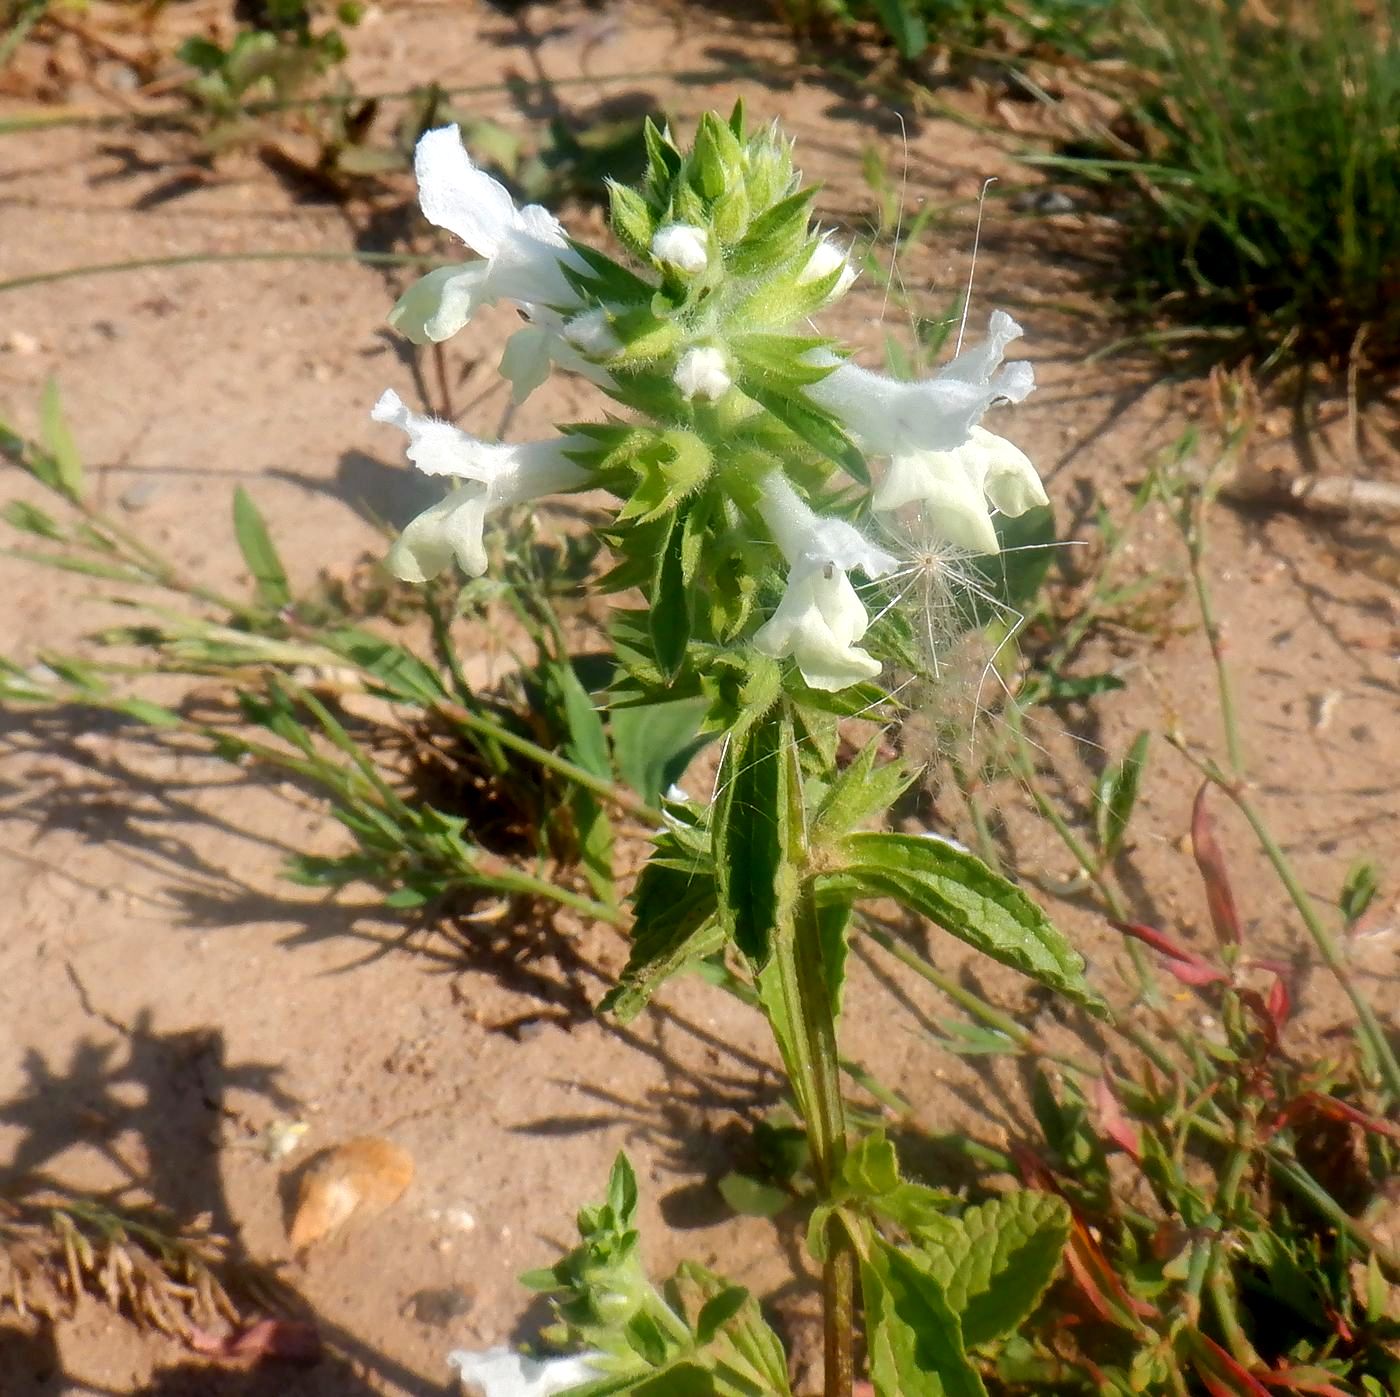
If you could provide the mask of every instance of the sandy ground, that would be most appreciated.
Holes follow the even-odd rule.
[[[482,926],[468,954],[441,939],[393,950],[402,924],[362,892],[329,899],[290,886],[279,873],[288,852],[342,848],[340,829],[300,793],[158,745],[129,728],[79,712],[0,715],[0,1191],[47,1179],[153,1198],[186,1220],[204,1212],[240,1249],[297,1287],[338,1356],[313,1370],[215,1376],[178,1344],[142,1332],[95,1302],[55,1328],[0,1323],[0,1393],[426,1393],[446,1390],[446,1350],[530,1336],[541,1318],[513,1278],[569,1243],[574,1209],[600,1193],[613,1153],[627,1147],[644,1181],[647,1252],[659,1273],[685,1255],[717,1265],[764,1296],[799,1331],[809,1303],[792,1225],[731,1218],[715,1191],[752,1118],[777,1101],[779,1086],[758,1021],[698,983],[676,984],[627,1032],[590,1017],[622,953],[609,931],[533,935],[527,955],[505,928]],[[411,360],[382,323],[393,290],[382,272],[346,262],[210,264],[62,281],[0,297],[0,404],[7,419],[32,430],[42,382],[55,375],[100,496],[187,569],[231,585],[240,575],[227,510],[240,482],[266,511],[298,583],[382,546],[368,516],[402,521],[418,498],[392,439],[366,413],[385,385],[418,399]],[[1309,891],[1329,902],[1353,859],[1393,857],[1400,815],[1395,600],[1363,549],[1345,554],[1317,523],[1221,510],[1214,554],[1219,600],[1258,789]],[[600,12],[561,5],[516,21],[472,6],[407,6],[374,18],[356,39],[352,69],[365,90],[485,82],[510,72],[590,83],[534,92],[535,109],[642,89],[680,123],[743,92],[752,114],[787,124],[832,224],[866,232],[873,202],[859,175],[862,148],[875,144],[898,173],[904,152],[894,113],[831,84],[745,79],[680,83],[658,73],[788,57],[781,43],[736,21],[676,22],[643,7]],[[92,262],[199,251],[384,248],[406,233],[426,243],[404,180],[372,207],[325,203],[235,157],[213,182],[186,181],[171,137],[114,127],[8,135],[0,145],[0,279]],[[1024,319],[1042,390],[1003,425],[1038,460],[1071,536],[1091,537],[1093,500],[1121,515],[1148,459],[1198,414],[1200,398],[1118,362],[1083,362],[1112,329],[1048,303],[1092,304],[1076,263],[1046,257],[1002,205],[991,205],[978,272],[979,304],[1008,304]],[[897,979],[903,1007],[861,967],[856,970],[847,1046],[918,1104],[920,1125],[1005,1139],[1024,1113],[1012,1081],[931,1049],[918,1015],[947,1011]],[[1217,740],[1208,655],[1187,610],[1101,651],[1128,684],[1051,739],[1091,772],[1146,726]],[[1001,141],[959,121],[909,116],[907,206],[948,209],[904,277],[926,311],[946,305],[967,276],[972,199],[986,175],[1024,181]],[[291,1259],[283,1220],[289,1175],[312,1151],[360,1135],[383,1135],[410,1152],[417,1172],[401,1202]],[[1127,864],[1137,914],[1203,935],[1204,908],[1182,840],[1195,781],[1159,742]],[[26,663],[109,617],[94,585],[0,558],[4,653]],[[1294,960],[1297,996],[1318,1030],[1340,1015],[1243,826],[1222,816],[1243,910],[1258,950]],[[1394,882],[1355,961],[1383,1010],[1397,1000]],[[469,339],[453,346],[465,422],[494,431],[505,397]],[[584,391],[559,383],[536,395],[510,426],[522,437],[589,408]],[[1057,911],[1109,987],[1120,950],[1088,911],[1070,902]],[[1062,879],[1071,870],[1040,829],[1007,807],[1021,865]],[[873,350],[894,307],[870,283],[852,297],[848,327]],[[1036,1012],[1022,982],[973,963],[965,971],[1017,1013]],[[1169,532],[1156,524],[1133,545],[1142,570],[1180,571]],[[257,1142],[279,1118],[310,1124],[299,1153],[271,1163]],[[462,100],[470,110],[520,124],[520,106],[499,93]],[[30,482],[6,466],[4,497],[38,498]],[[984,97],[961,94],[968,115],[983,115]]]

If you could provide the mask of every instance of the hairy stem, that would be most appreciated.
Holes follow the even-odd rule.
[[[839,1172],[846,1143],[845,1109],[840,1089],[836,1028],[824,963],[815,895],[811,882],[805,879],[797,891],[790,934],[780,930],[774,952],[794,1041],[790,1062],[805,1080],[793,1082],[806,1117],[814,1169],[821,1192],[828,1195]],[[823,1269],[825,1397],[851,1397],[854,1377],[853,1341],[854,1261],[844,1229],[834,1217],[828,1227],[827,1256]]]

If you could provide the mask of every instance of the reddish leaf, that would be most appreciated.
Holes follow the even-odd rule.
[[[1285,1113],[1288,1119],[1295,1121],[1309,1110],[1330,1119],[1351,1123],[1369,1132],[1400,1141],[1400,1125],[1371,1115],[1332,1096],[1317,1092],[1308,1092],[1291,1103]]]
[[[1269,990],[1266,1002],[1267,1011],[1277,1034],[1281,1033],[1291,1014],[1291,998],[1286,985],[1282,977],[1277,977]]]
[[[1095,1102],[1098,1110],[1100,1127],[1107,1136],[1137,1162],[1141,1162],[1141,1141],[1138,1129],[1127,1117],[1106,1073],[1096,1080],[1094,1088]]]
[[[1213,1397],[1272,1397],[1262,1382],[1233,1358],[1226,1350],[1198,1330],[1188,1330],[1185,1335],[1196,1370]]]
[[[1213,824],[1205,801],[1211,784],[1204,781],[1197,794],[1193,807],[1191,830],[1193,854],[1204,883],[1211,922],[1221,944],[1241,945],[1242,941],[1241,930],[1222,851],[1216,839]]]
[[[1203,957],[1165,934],[1145,924],[1115,921],[1111,923],[1116,929],[1141,941],[1167,957],[1164,968],[1183,983],[1197,987],[1225,981],[1229,978],[1224,970],[1212,964]]]
[[[1269,1386],[1297,1392],[1321,1394],[1321,1397],[1353,1397],[1346,1389],[1336,1386],[1332,1380],[1334,1375],[1321,1368],[1294,1366],[1279,1368],[1268,1373],[1260,1374],[1261,1380]]]
[[[219,1359],[253,1362],[263,1359],[277,1359],[290,1362],[311,1364],[319,1361],[322,1355],[320,1336],[313,1325],[300,1321],[264,1318],[225,1335],[216,1335],[196,1328],[190,1333],[188,1341],[195,1351]]]
[[[1067,1267],[1086,1299],[1101,1318],[1131,1332],[1140,1330],[1139,1320],[1155,1318],[1159,1312],[1149,1303],[1138,1299],[1130,1293],[1082,1221],[1076,1217],[1073,1221],[1068,1245],[1064,1254]]]

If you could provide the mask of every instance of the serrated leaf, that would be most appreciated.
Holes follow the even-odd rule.
[[[718,794],[713,807],[714,858],[718,884],[720,919],[743,953],[760,968],[768,962],[779,912],[778,876],[785,850],[784,824],[788,802],[785,748],[791,731],[777,711],[770,711],[743,728],[733,730],[718,775]]]
[[[614,1013],[623,1024],[635,1019],[661,984],[692,962],[721,948],[726,936],[716,920],[716,892],[713,876],[648,864],[639,882],[631,954],[618,983],[601,1001],[600,1011]]]
[[[881,743],[871,740],[842,772],[823,800],[813,822],[811,839],[814,844],[827,842],[850,832],[875,814],[886,811],[918,775],[895,761],[876,767]]]
[[[877,1397],[986,1397],[986,1389],[966,1354],[959,1321],[935,1277],[922,1270],[898,1248],[877,1237],[861,1262],[862,1296],[865,1308],[870,1374]]]
[[[80,456],[63,412],[57,381],[50,377],[46,382],[40,399],[40,429],[41,439],[54,468],[58,488],[72,500],[79,500],[83,494],[84,472]]]
[[[1098,1018],[1108,1016],[1107,1004],[1084,980],[1084,960],[1036,904],[975,857],[940,840],[898,834],[858,833],[846,836],[833,846],[845,862],[842,883],[851,880],[865,897],[891,897],[987,955],[1066,995]]]
[[[687,513],[683,508],[673,515],[664,546],[658,558],[650,609],[649,623],[654,655],[668,683],[676,678],[684,664],[691,635],[690,591],[685,578],[685,552]]]
[[[253,580],[258,601],[270,610],[279,610],[291,602],[291,594],[286,575],[261,515],[245,489],[240,485],[234,493],[233,516],[236,540]]]
[[[1010,1333],[1029,1315],[1055,1276],[1070,1232],[1070,1213],[1064,1201],[1055,1195],[1029,1190],[1019,1190],[966,1209],[959,1218],[944,1217],[927,1222],[917,1230],[922,1259],[942,1286],[952,1308],[959,1314],[964,1341],[971,1348]]]

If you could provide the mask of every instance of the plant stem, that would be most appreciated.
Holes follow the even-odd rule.
[[[1207,543],[1206,523],[1208,500],[1204,495],[1186,529],[1188,561],[1204,633],[1211,653],[1215,670],[1221,715],[1230,769],[1238,777],[1242,777],[1245,771],[1243,748],[1238,725],[1233,683],[1226,658],[1224,639],[1215,610],[1204,566]]]
[[[793,1083],[804,1109],[814,1169],[821,1193],[829,1194],[840,1169],[846,1142],[845,1111],[840,1089],[836,1028],[823,957],[815,894],[811,880],[803,880],[796,894],[790,935],[778,933],[774,952],[794,1042],[793,1063],[806,1080]],[[854,1261],[844,1227],[834,1217],[828,1226],[827,1257],[823,1268],[825,1397],[851,1397],[854,1377],[853,1343]]]

